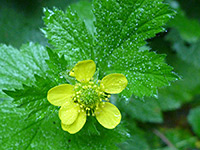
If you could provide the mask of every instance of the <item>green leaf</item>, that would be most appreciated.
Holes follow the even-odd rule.
[[[173,110],[181,107],[182,104],[192,101],[192,100],[194,96],[194,89],[196,89],[199,85],[200,87],[200,77],[199,79],[200,74],[200,70],[196,67],[191,64],[184,61],[178,57],[176,53],[174,53],[172,49],[167,45],[170,44],[162,39],[162,38],[158,37],[154,39],[153,39],[151,43],[151,47],[154,49],[158,49],[161,53],[167,53],[167,63],[174,67],[175,72],[179,74],[182,79],[174,83],[172,83],[170,87],[160,88],[158,94],[158,102],[160,106],[163,111]],[[191,75],[191,71],[192,73],[192,78]]]
[[[0,148],[3,149],[11,149],[15,148],[20,149],[26,149],[30,146],[31,142],[35,135],[38,131],[39,126],[40,128],[41,122],[41,121],[34,123],[27,121],[23,122],[23,121],[27,116],[27,114],[25,110],[24,109],[16,108],[16,106],[11,104],[9,101],[4,101],[0,106],[1,115],[0,116],[1,121],[0,126],[1,127],[0,134]]]
[[[97,51],[100,60],[103,59],[110,57],[108,56],[114,57],[110,54],[115,52],[114,56],[119,53],[118,57],[123,57],[127,55],[132,55],[139,51],[139,48],[146,44],[145,40],[155,36],[158,33],[164,31],[163,27],[167,21],[175,14],[172,10],[168,9],[168,5],[162,3],[162,0],[138,0],[140,1],[135,0],[131,1],[121,0],[112,0],[108,1],[104,0],[94,0],[94,13],[96,21],[95,23],[96,29],[96,35],[97,39],[96,42],[98,46],[99,51]],[[109,64],[109,62],[106,63]]]
[[[130,115],[131,118],[136,119],[143,122],[148,122],[161,123],[163,121],[161,109],[156,99],[150,98],[144,100],[146,101],[142,101],[136,98],[132,97],[129,102],[125,102],[121,100],[118,104],[119,105],[121,109],[120,110],[124,112],[126,112],[127,115]]]
[[[171,30],[171,31],[168,35],[166,39],[172,42],[173,49],[177,52],[179,57],[183,60],[197,67],[198,68],[200,68],[200,62],[199,64],[200,56],[200,50],[199,52],[200,46],[200,36],[197,40],[196,38],[196,42],[190,43],[186,43],[188,42],[183,39],[182,40],[180,33],[179,33],[175,30]],[[200,31],[200,28],[199,29]]]
[[[131,134],[129,139],[125,142],[120,144],[118,144],[120,148],[120,149],[125,150],[150,150],[150,148],[145,137],[146,137],[146,135],[144,131],[138,128],[135,122],[134,121],[127,118],[125,118],[127,121],[127,126],[130,131]]]
[[[93,43],[92,35],[88,33],[85,23],[83,22],[75,12],[72,12],[70,8],[68,8],[65,13],[57,9],[54,9],[53,11],[46,9],[44,9],[45,16],[43,19],[47,27],[42,30],[47,38],[48,38],[50,44],[51,44],[55,47],[57,52],[61,55],[64,54],[67,59],[73,64],[74,62],[74,64],[81,60],[90,59],[94,59],[92,41]]]
[[[108,72],[117,72],[125,74],[128,79],[129,84],[123,94],[127,97],[129,97],[133,94],[140,97],[149,96],[157,96],[157,87],[169,85],[169,82],[177,79],[177,76],[172,72],[172,68],[164,62],[165,55],[158,55],[153,52],[151,52],[147,49],[141,49],[140,47],[145,45],[147,39],[153,37],[158,33],[164,31],[163,27],[167,21],[171,18],[174,12],[168,8],[168,5],[162,3],[162,0],[149,1],[145,0],[133,1],[122,1],[114,0],[108,1],[102,0],[96,0],[94,4],[94,12],[96,20],[96,25],[97,38],[96,42],[98,45],[98,49],[97,53],[99,57],[99,61],[103,60],[107,60],[100,63],[101,67],[108,66],[105,70]]]
[[[68,64],[64,58],[65,57],[59,57],[48,48],[47,50],[36,44],[29,44],[22,47],[20,51],[11,47],[7,47],[4,45],[1,46],[17,55],[14,57],[10,57],[6,55],[9,58],[5,60],[1,59],[1,64],[7,64],[7,69],[14,68],[11,63],[21,65],[14,69],[19,72],[26,71],[26,66],[22,71],[20,66],[30,65],[27,69],[38,75],[32,75],[31,80],[28,80],[26,85],[21,86],[21,82],[25,82],[23,80],[19,80],[19,85],[20,89],[14,89],[9,86],[3,91],[13,99],[14,104],[7,100],[0,103],[0,113],[2,114],[0,117],[1,121],[0,126],[1,129],[0,134],[0,149],[46,149],[48,144],[48,149],[61,149],[65,148],[76,149],[96,149],[100,148],[105,149],[117,149],[115,144],[121,142],[127,138],[127,133],[123,125],[119,125],[115,130],[109,130],[104,128],[93,118],[88,118],[87,121],[88,122],[80,132],[74,135],[71,135],[61,129],[61,123],[58,117],[58,107],[55,107],[48,102],[46,96],[49,89],[59,84],[66,83],[66,80],[60,73],[69,71]],[[84,141],[82,137],[88,137],[84,139]]]
[[[161,89],[159,91],[158,101],[163,111],[176,109],[181,107],[180,106],[185,103],[193,100],[194,95],[193,93],[194,89],[200,85],[200,78],[199,80],[200,73],[200,69],[197,68],[181,60],[176,57],[171,56],[170,59],[171,59],[169,63],[173,64],[174,68],[175,66],[175,70],[182,78],[182,80],[178,81],[177,82],[172,84],[171,86],[167,88]],[[193,73],[192,78],[191,76],[191,72]]]
[[[4,101],[0,106],[0,113],[3,115],[0,115],[1,122],[0,125],[1,130],[0,131],[0,149],[14,149],[18,150],[25,149],[46,149],[46,148],[54,150],[61,149],[73,149],[71,150],[81,149],[85,150],[92,149],[90,150],[99,149],[117,149],[115,143],[121,142],[127,138],[127,133],[123,126],[119,126],[113,130],[109,130],[104,128],[99,124],[95,121],[88,121],[84,128],[78,133],[74,135],[71,135],[61,129],[60,122],[57,112],[46,115],[46,117],[37,121],[23,120],[28,117],[27,113],[24,109],[20,108],[16,108],[16,106],[12,104],[8,101]],[[94,128],[95,132],[91,132],[92,127]]]
[[[27,85],[31,85],[35,81],[34,74],[38,74],[39,76],[43,76],[47,73],[45,73],[47,66],[44,60],[48,58],[47,52],[46,52],[44,47],[37,44],[30,43],[22,46],[20,51],[16,49],[11,46],[7,46],[2,44],[0,46],[0,55],[2,56],[0,59],[0,89],[8,89],[10,90],[15,88],[17,89],[22,88],[22,83]]]
[[[164,60],[165,56],[166,55],[160,55],[153,52],[143,51],[134,54],[132,58],[131,57],[123,59],[125,60],[121,63],[113,60],[113,64],[111,68],[113,68],[112,72],[116,72],[123,73],[125,74],[128,80],[128,85],[126,89],[122,94],[123,96],[130,97],[132,93],[136,96],[142,97],[147,96],[152,96],[157,97],[158,92],[157,91],[157,87],[169,86],[171,81],[177,80],[180,78],[173,72],[172,71],[172,67],[167,65]],[[106,72],[110,72],[112,71],[108,71]]]
[[[5,58],[1,60],[2,68],[0,72],[3,92],[14,99],[15,104],[16,104],[20,107],[24,107],[29,114],[29,116],[35,120],[44,118],[47,113],[53,111],[55,108],[48,102],[46,98],[48,90],[53,87],[59,84],[68,82],[58,73],[60,73],[67,70],[67,64],[63,57],[59,59],[60,58],[48,49],[48,54],[45,48],[37,44],[30,43],[22,46],[20,51],[11,47],[6,46],[1,44],[2,56]]]
[[[58,85],[54,82],[52,82],[52,80],[44,78],[37,76],[35,76],[36,80],[35,86],[23,86],[23,89],[11,91],[4,90],[3,92],[7,93],[6,94],[14,99],[14,103],[17,104],[18,107],[23,108],[21,107],[25,108],[27,114],[29,114],[28,117],[28,119],[39,120],[43,119],[44,117],[54,111],[55,111],[55,107],[48,102],[46,96],[47,98],[47,93],[50,88],[56,86],[54,85]]]
[[[94,23],[93,25],[94,17],[92,11],[92,4],[93,3],[89,2],[89,0],[81,0],[78,2],[70,5],[70,6],[73,11],[76,11],[80,18],[83,19],[85,23],[87,28],[90,32],[92,34],[94,34]]]
[[[163,129],[161,130],[161,134],[165,134],[164,135],[171,143],[174,147],[175,150],[176,149],[185,149],[183,150],[189,149],[196,148],[195,143],[197,142],[197,138],[194,136],[188,131],[184,129],[175,128],[173,129]],[[169,145],[167,146],[162,148],[163,150],[168,149],[170,150],[170,148],[172,149],[173,147],[170,147]]]
[[[10,44],[18,48],[19,46],[20,48],[21,44],[31,41],[36,42],[43,44],[47,44],[47,42],[39,30],[39,26],[41,26],[41,22],[39,18],[39,16],[33,15],[33,14],[27,17],[27,14],[25,14],[17,9],[11,8],[10,8],[7,6],[1,5],[0,8],[0,15],[1,13],[0,20],[0,27],[1,25],[0,32],[0,43]],[[36,8],[36,12],[38,11]]]
[[[149,49],[141,49],[140,47],[146,44],[145,40],[154,36],[158,33],[164,30],[163,25],[171,18],[174,13],[172,10],[168,9],[168,5],[163,4],[161,0],[151,1],[144,0],[136,1],[120,1],[114,0],[108,1],[102,0],[96,0],[94,3],[94,12],[96,20],[95,27],[96,25],[97,38],[96,42],[98,46],[98,52],[97,50],[99,65],[101,68],[105,68],[105,72],[109,73],[113,72],[117,72],[125,74],[128,79],[129,85],[123,93],[124,96],[129,97],[133,94],[140,97],[149,96],[157,96],[157,87],[169,85],[169,82],[177,79],[177,76],[172,72],[172,68],[164,62],[165,55],[158,55],[153,52],[149,52]]]
[[[200,23],[199,21],[194,19],[190,19],[186,16],[182,10],[179,10],[178,14],[175,17],[171,22],[170,20],[169,27],[170,27],[176,30],[177,30],[180,35],[181,39],[182,39],[187,42],[192,43],[194,43],[198,41],[199,39],[200,41]]]
[[[33,119],[35,120],[42,119],[47,115],[55,110],[55,107],[48,102],[46,96],[47,98],[47,93],[49,89],[53,87],[59,85],[57,84],[67,83],[67,81],[62,77],[61,73],[67,69],[67,64],[63,56],[60,58],[49,49],[48,50],[49,59],[46,62],[48,65],[45,70],[41,67],[42,71],[45,71],[42,75],[44,76],[42,77],[35,75],[34,77],[36,80],[34,84],[34,86],[30,86],[24,85],[23,88],[18,90],[16,88],[14,91],[4,90],[5,93],[14,99],[15,104],[18,104],[18,107],[24,107],[28,113],[29,115],[29,119]],[[41,49],[35,49],[35,57],[40,57],[36,55],[38,50],[39,53]],[[28,52],[28,48],[27,46],[27,51],[25,52]],[[45,64],[45,59],[43,62]],[[30,46],[29,49],[31,48]]]
[[[129,82],[128,86],[123,94],[124,96],[129,97],[133,94],[140,97],[149,96],[156,96],[158,87],[169,85],[170,82],[179,78],[172,72],[172,68],[166,64],[164,60],[165,56],[163,55],[158,55],[153,52],[149,52],[150,49],[140,48],[146,44],[145,40],[154,36],[158,33],[164,31],[163,25],[174,15],[174,11],[170,10],[166,4],[162,3],[162,0],[150,1],[145,0],[133,1],[122,1],[112,0],[108,1],[104,0],[95,0],[93,3],[93,10],[95,18],[95,35],[93,36],[89,34],[84,23],[75,12],[71,12],[70,7],[64,14],[62,11],[55,9],[52,11],[45,9],[44,11],[45,15],[44,19],[46,27],[43,31],[51,44],[56,48],[55,50],[60,54],[64,54],[65,56],[72,64],[85,59],[91,59],[95,60],[100,71],[100,75],[101,79],[105,74],[116,72],[122,73],[126,75]]]
[[[188,120],[190,124],[191,125],[194,132],[200,137],[200,119],[199,121],[200,115],[200,107],[196,107],[196,108],[191,109],[188,116]]]

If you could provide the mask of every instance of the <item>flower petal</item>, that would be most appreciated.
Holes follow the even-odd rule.
[[[85,111],[83,112],[81,111],[78,116],[76,120],[73,124],[69,125],[67,125],[63,123],[61,123],[62,129],[69,132],[71,134],[77,133],[77,132],[81,130],[84,125],[86,121],[86,112]]]
[[[80,82],[88,82],[93,76],[96,70],[96,65],[94,61],[92,60],[83,60],[85,61],[81,61],[77,63],[73,69],[74,71],[74,75],[76,79]]]
[[[78,116],[78,112],[80,109],[80,107],[78,105],[71,101],[67,101],[66,103],[62,105],[59,111],[59,117],[62,122],[63,123],[67,125],[69,125],[73,123],[74,123]]]
[[[104,91],[104,92],[112,94],[116,94],[122,92],[125,88],[127,86],[128,82],[126,78],[123,74],[115,73],[113,74],[111,74],[104,77],[101,82],[100,86]]]
[[[51,88],[48,92],[47,97],[48,101],[52,104],[56,106],[60,106],[66,102],[67,101],[72,99],[72,95],[74,94],[73,87],[72,85],[68,84],[61,84],[61,85]]]
[[[114,105],[108,102],[104,103],[106,104],[100,104],[100,107],[96,110],[95,115],[96,113],[96,118],[100,124],[106,128],[111,129],[115,128],[120,122],[121,120],[121,114],[117,107]]]

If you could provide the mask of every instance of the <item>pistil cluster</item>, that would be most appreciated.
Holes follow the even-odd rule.
[[[91,81],[87,83],[77,83],[74,87],[75,94],[73,96],[73,101],[79,105],[81,109],[80,111],[86,111],[86,113],[88,116],[93,115],[91,116],[95,116],[95,109],[96,111],[101,103],[103,108],[104,103],[109,101],[110,95],[105,93],[100,87],[99,85],[100,81],[99,81],[96,83],[92,81]]]

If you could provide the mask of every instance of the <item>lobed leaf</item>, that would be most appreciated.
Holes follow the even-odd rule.
[[[49,41],[49,43],[53,45],[56,49],[56,50],[60,55],[64,54],[71,63],[74,64],[81,60],[92,59],[94,58],[93,53],[93,49],[92,45],[93,39],[91,34],[87,31],[85,23],[81,20],[77,14],[77,13],[71,11],[69,7],[66,11],[66,13],[63,13],[62,11],[55,8],[53,11],[46,9],[44,9],[45,16],[43,19],[47,27],[42,30]]]
[[[149,52],[149,48],[140,48],[146,44],[146,40],[155,36],[156,34],[165,30],[163,27],[170,18],[174,15],[174,11],[168,8],[168,5],[163,3],[162,0],[149,1],[145,0],[124,1],[114,0],[93,0],[93,11],[95,19],[94,26],[95,24],[95,31],[94,36],[90,35],[84,23],[75,12],[71,12],[70,7],[64,14],[62,11],[55,9],[52,11],[45,9],[45,15],[44,19],[46,26],[43,30],[50,43],[54,46],[59,54],[64,54],[72,63],[78,61],[86,59],[91,59],[95,60],[100,71],[100,75],[101,79],[105,74],[116,72],[122,73],[127,76],[129,83],[127,88],[123,95],[129,98],[133,94],[140,97],[149,96],[156,96],[158,87],[169,85],[171,81],[177,80],[179,78],[172,71],[172,67],[167,65],[164,60],[165,56],[163,55],[158,55],[153,52]]]

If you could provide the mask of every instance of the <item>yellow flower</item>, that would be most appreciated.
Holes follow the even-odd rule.
[[[51,89],[48,92],[47,98],[50,103],[56,106],[61,106],[59,113],[59,117],[61,120],[61,125],[63,130],[67,131],[72,134],[76,133],[81,130],[84,125],[86,121],[86,117],[90,115],[95,116],[99,123],[106,128],[111,129],[115,128],[119,124],[121,120],[121,114],[117,107],[110,103],[108,98],[110,98],[110,94],[115,94],[119,93],[124,90],[128,83],[126,77],[122,74],[116,73],[105,76],[101,81],[96,81],[92,78],[96,70],[96,64],[91,60],[83,60],[85,61],[78,62],[70,73],[71,76],[75,77],[78,82],[74,85],[66,84],[62,84]]]

